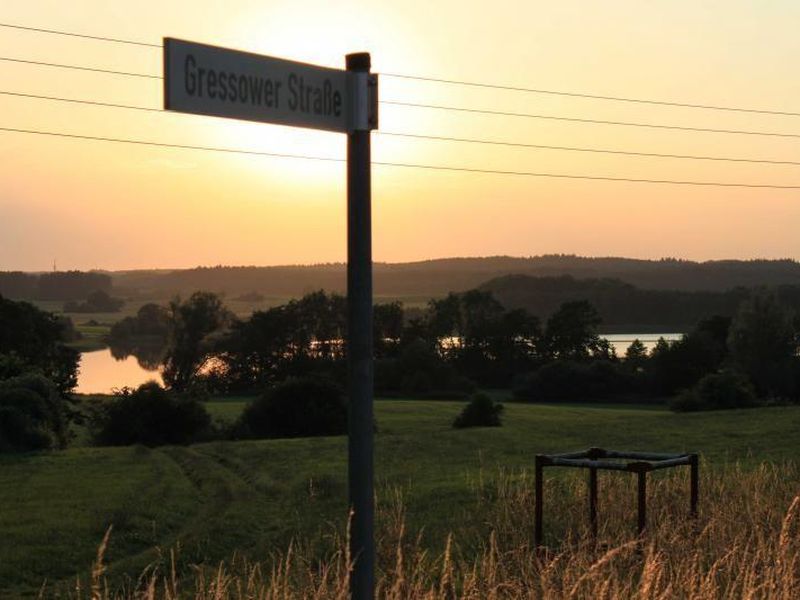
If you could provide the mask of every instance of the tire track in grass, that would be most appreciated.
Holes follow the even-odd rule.
[[[213,563],[227,555],[227,544],[219,544],[218,531],[225,527],[226,519],[234,503],[247,498],[249,491],[240,481],[217,463],[191,447],[164,447],[150,451],[171,463],[189,483],[195,492],[195,509],[174,533],[159,539],[157,543],[139,552],[108,562],[106,576],[115,584],[133,584],[146,568],[157,566],[162,573],[170,567],[170,550],[177,549],[176,564],[179,574],[187,571],[190,565],[203,563],[210,559]],[[132,498],[134,507],[136,498]]]
[[[185,523],[171,523],[167,518],[160,518],[166,513],[164,502],[187,499],[184,490],[174,490],[184,482],[176,480],[176,475],[186,478],[181,469],[169,456],[157,449],[136,446],[129,448],[137,462],[146,460],[153,473],[145,480],[139,482],[121,502],[97,516],[97,530],[94,534],[97,545],[110,524],[113,528],[110,546],[106,554],[107,575],[111,580],[129,575],[135,580],[147,566],[158,560],[158,548],[169,548],[177,538],[177,533],[171,533],[159,538],[156,533],[157,529],[178,530],[185,528]],[[55,590],[67,591],[74,588],[76,575],[87,582],[90,560],[85,564],[76,565],[77,573],[56,580],[47,587]],[[137,536],[150,538],[145,547],[115,558],[114,555],[124,551],[125,544],[142,547],[135,540]],[[140,525],[143,520],[152,523],[152,537],[148,536],[145,528]],[[169,511],[169,518],[179,514],[182,507],[173,505],[174,509]],[[195,514],[189,514],[188,519],[195,518]],[[191,480],[185,482],[192,488]]]

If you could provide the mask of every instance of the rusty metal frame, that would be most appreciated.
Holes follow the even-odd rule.
[[[589,519],[593,538],[597,537],[597,506],[598,470],[626,471],[637,474],[637,534],[641,535],[645,531],[647,516],[647,472],[686,465],[690,467],[690,517],[696,517],[699,495],[699,472],[698,455],[694,453],[657,453],[616,451],[593,447],[585,451],[557,454],[540,454],[535,456],[535,511],[534,540],[537,547],[542,545],[543,535],[543,483],[544,467],[561,467],[584,468],[589,470],[588,491]]]

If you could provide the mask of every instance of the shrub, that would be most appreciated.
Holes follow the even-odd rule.
[[[456,418],[453,423],[453,428],[480,427],[492,427],[501,426],[500,415],[504,408],[502,404],[495,402],[491,398],[484,394],[479,393],[473,395],[470,401]]]
[[[33,374],[25,374],[0,382],[0,452],[18,452],[65,447],[68,437],[68,432],[65,402],[52,382],[41,375]]]
[[[200,439],[210,430],[211,423],[209,415],[205,408],[195,395],[174,393],[166,390],[153,381],[142,385],[136,391],[126,388],[117,393],[111,401],[97,405],[90,419],[90,430],[95,444],[114,446],[141,444],[148,446],[155,446],[171,444],[187,444]]]
[[[247,406],[243,412],[235,428],[235,435],[252,438],[277,438],[340,435],[347,433],[347,409],[344,397],[340,388],[328,380],[316,378],[297,378],[288,380],[271,389]]]
[[[692,388],[681,393],[671,402],[670,409],[676,412],[687,412],[748,407],[757,406],[759,403],[753,387],[746,377],[733,371],[723,371],[718,373],[713,373],[705,376]]]

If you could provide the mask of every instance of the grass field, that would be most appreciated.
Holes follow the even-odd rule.
[[[180,545],[178,570],[189,564],[213,565],[235,553],[261,559],[286,549],[292,540],[303,540],[307,556],[331,553],[341,541],[346,521],[346,438],[320,438],[274,441],[224,442],[169,448],[75,448],[55,453],[0,457],[0,598],[31,594],[46,580],[57,588],[70,583],[78,573],[85,573],[107,526],[115,526],[106,557],[112,582],[126,575],[136,577],[147,565],[166,560],[170,548]],[[407,528],[432,553],[440,552],[450,531],[458,538],[460,552],[479,551],[497,518],[496,501],[507,480],[528,484],[534,454],[597,446],[658,451],[701,451],[705,475],[724,471],[737,461],[748,471],[764,460],[776,464],[796,461],[800,445],[800,407],[782,407],[698,414],[676,414],[650,407],[620,406],[592,407],[507,404],[502,428],[453,431],[449,425],[463,404],[438,401],[384,400],[377,402],[376,472],[381,529],[402,508]],[[210,412],[221,419],[234,419],[244,405],[244,398],[209,403]],[[608,475],[618,490],[633,490],[633,482],[622,475]],[[796,467],[788,468],[788,488],[800,489]],[[566,527],[564,520],[553,526],[553,536]]]

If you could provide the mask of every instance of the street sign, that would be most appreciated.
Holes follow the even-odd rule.
[[[351,132],[357,125],[351,89],[357,84],[356,74],[340,70],[170,38],[164,38],[164,86],[165,110],[341,132]]]
[[[377,76],[370,72],[371,62],[369,53],[348,54],[346,58],[347,71],[332,69],[169,38],[164,39],[164,96],[165,110],[303,127],[347,133],[347,236],[348,242],[347,293],[348,447],[348,483],[351,512],[349,548],[353,563],[349,576],[351,600],[369,600],[374,598],[375,580],[374,502],[373,331],[371,196],[371,131],[378,126],[378,97]]]

